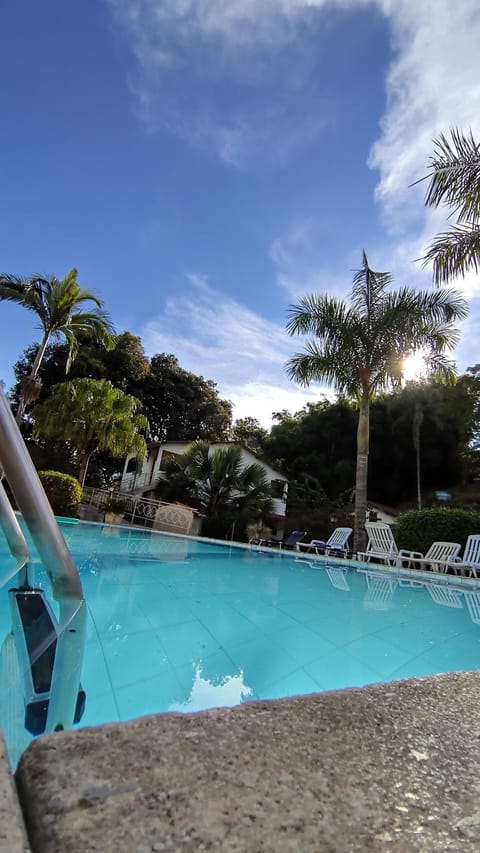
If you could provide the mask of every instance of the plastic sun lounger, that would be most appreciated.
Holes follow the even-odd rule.
[[[429,570],[445,573],[450,564],[450,561],[456,557],[461,547],[460,543],[456,543],[441,541],[435,541],[424,555],[419,552],[409,551],[405,549],[401,549],[399,553],[399,563],[407,568],[418,568],[422,570]]]
[[[378,560],[383,563],[392,566],[398,565],[398,558],[399,552],[389,525],[383,522],[366,522],[365,527],[368,537],[368,541],[366,551],[358,553],[357,557],[368,562],[373,559]]]
[[[305,531],[294,530],[282,540],[267,539],[255,538],[255,537],[249,540],[249,544],[253,545],[270,547],[279,549],[296,547],[297,543],[307,535]]]
[[[295,546],[297,551],[305,550],[308,553],[313,553],[317,555],[334,556],[339,556],[346,557],[348,550],[347,544],[352,532],[352,528],[336,528],[327,541],[314,539],[307,543],[297,542]]]
[[[448,562],[448,568],[452,568],[456,575],[459,573],[464,576],[468,573],[468,576],[477,578],[480,573],[480,534],[472,534],[468,536],[463,556],[459,557],[454,554]]]

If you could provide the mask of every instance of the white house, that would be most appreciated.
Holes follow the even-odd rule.
[[[159,481],[166,478],[166,467],[168,462],[183,454],[192,443],[187,441],[175,442],[171,441],[162,443],[157,442],[147,445],[147,454],[142,463],[138,464],[134,456],[127,457],[120,483],[120,491],[145,495],[156,488]],[[288,489],[287,478],[242,445],[241,449],[244,467],[254,463],[260,465],[263,469],[272,489],[273,515],[285,518]],[[218,449],[224,449],[233,443],[224,442],[210,443],[210,453]]]

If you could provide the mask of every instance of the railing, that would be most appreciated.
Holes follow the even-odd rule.
[[[54,599],[58,602],[59,618],[46,724],[46,731],[70,728],[74,722],[80,683],[80,675],[85,637],[86,621],[86,609],[79,574],[64,540],[4,393],[0,384],[0,465],[35,545],[51,585]],[[27,571],[29,555],[27,546],[2,484],[0,492],[0,509],[1,523],[11,552],[22,571],[19,578],[21,588],[28,582]],[[35,656],[33,652],[29,660],[33,667]]]
[[[133,494],[126,494],[121,492],[121,500],[125,502],[125,514],[132,523],[180,533],[191,533],[194,520],[197,514],[193,509],[176,504],[147,498]],[[106,507],[112,496],[112,492],[86,487],[83,491],[84,500],[101,509]]]
[[[28,583],[28,567],[30,556],[27,544],[17,519],[4,488],[3,484],[0,479],[0,526],[2,527],[11,555],[18,561],[13,570],[6,577],[0,576],[0,585],[8,581],[13,577],[18,578],[18,583],[21,585]]]
[[[164,472],[156,471],[152,472],[139,474],[134,473],[123,476],[120,485],[120,491],[123,493],[130,493],[140,489],[146,488],[150,486],[154,488],[160,480],[164,479]]]
[[[120,492],[124,495],[130,494],[143,489],[154,488],[160,481],[165,480],[166,476],[164,472],[160,471],[139,474],[132,473],[124,476],[120,483]],[[271,498],[272,504],[272,514],[284,517],[286,516],[286,500],[282,498]]]

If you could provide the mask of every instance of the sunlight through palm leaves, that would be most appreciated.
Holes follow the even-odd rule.
[[[367,504],[367,490],[370,414],[370,402],[378,392],[398,387],[402,379],[402,366],[405,358],[416,351],[423,351],[428,372],[447,378],[454,378],[454,365],[443,352],[457,345],[459,333],[452,323],[467,316],[467,303],[458,292],[449,290],[417,291],[405,286],[395,291],[386,290],[393,281],[390,273],[373,271],[369,266],[367,257],[364,251],[362,267],[354,274],[350,304],[325,294],[313,294],[301,298],[297,304],[290,307],[290,319],[286,328],[291,335],[312,335],[303,352],[295,354],[287,363],[287,372],[294,381],[306,386],[313,381],[328,382],[341,395],[356,399],[359,405],[355,499],[354,549],[359,551],[364,547],[365,537],[364,526]]]

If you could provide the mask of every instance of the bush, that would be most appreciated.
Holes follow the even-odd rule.
[[[104,511],[116,514],[121,514],[125,512],[127,508],[127,503],[126,499],[122,498],[117,495],[111,495],[107,500],[103,506]]]
[[[44,489],[53,511],[55,515],[79,518],[79,505],[82,495],[82,489],[78,480],[74,477],[70,475],[55,471],[39,471],[38,473]]]
[[[403,513],[398,516],[395,527],[395,539],[399,548],[419,551],[425,553],[433,541],[448,541],[460,543],[463,551],[468,534],[480,533],[480,512],[453,508],[436,507],[419,511],[411,510]]]

